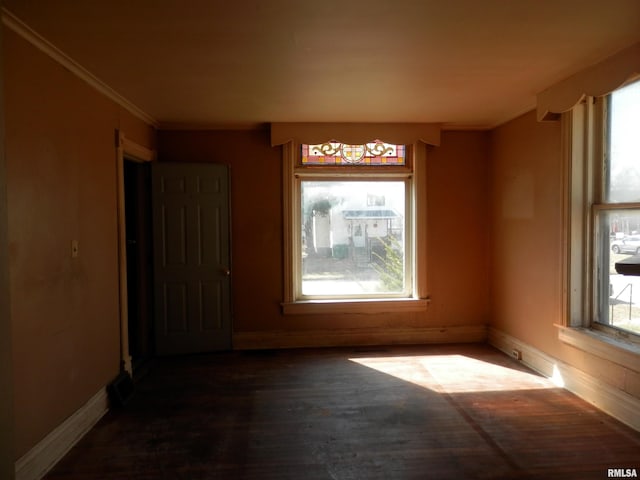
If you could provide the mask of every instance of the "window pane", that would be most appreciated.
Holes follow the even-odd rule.
[[[609,132],[607,197],[606,202],[640,202],[640,82],[636,82],[612,93],[609,108]]]
[[[405,165],[405,146],[385,143],[377,139],[375,142],[359,145],[344,144],[337,142],[328,142],[321,144],[316,144],[310,145],[304,144],[301,146],[302,160],[302,165],[322,165],[326,166],[355,165],[381,166],[388,165]]]
[[[640,253],[640,210],[617,210],[601,213],[599,224],[599,237],[598,268],[600,272],[597,288],[599,300],[599,322],[636,333],[640,334],[640,277],[621,275],[616,272],[615,263],[630,256]]]
[[[360,297],[397,295],[405,293],[406,276],[405,233],[405,181],[301,181],[302,266],[301,291],[303,296]]]

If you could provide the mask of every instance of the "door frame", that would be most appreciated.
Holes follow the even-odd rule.
[[[12,324],[10,304],[10,290],[8,232],[8,213],[7,180],[5,150],[5,135],[4,72],[4,62],[0,62],[0,116],[0,446],[0,477],[9,479],[13,479],[15,474],[15,444],[13,406],[14,402],[13,391],[14,382],[12,348]],[[3,32],[0,28],[0,49],[2,49],[3,41]],[[4,9],[1,18],[5,19]]]
[[[137,162],[153,162],[156,158],[156,152],[131,140],[120,130],[116,130],[116,154],[117,198],[118,250],[119,292],[120,350],[121,369],[133,375],[132,358],[129,352],[129,336],[127,266],[126,237],[124,168],[125,159]]]

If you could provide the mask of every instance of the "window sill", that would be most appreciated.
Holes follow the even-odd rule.
[[[286,303],[282,303],[282,310],[284,315],[313,314],[366,314],[387,313],[426,312],[430,299],[394,299],[392,300],[380,300],[340,301],[336,300],[328,301],[303,301]]]
[[[602,332],[587,328],[577,328],[555,325],[559,329],[558,336],[561,341],[586,352],[628,368],[636,372],[640,372],[640,346],[632,342],[617,338]]]

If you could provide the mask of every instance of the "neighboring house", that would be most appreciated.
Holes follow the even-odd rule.
[[[347,255],[349,248],[366,248],[370,252],[372,245],[372,240],[378,240],[402,231],[402,217],[394,209],[381,207],[364,207],[357,209],[345,208],[341,207],[332,207],[328,215],[319,214],[312,217],[312,235],[316,253],[342,258]]]
[[[402,210],[402,201],[393,191],[372,193],[364,189],[354,191],[352,186],[346,188],[339,184],[308,187],[308,198],[313,199],[304,219],[303,231],[307,232],[306,244],[307,252],[338,258],[353,256],[353,249],[366,249],[369,256],[373,246],[392,235],[400,239],[404,228]]]

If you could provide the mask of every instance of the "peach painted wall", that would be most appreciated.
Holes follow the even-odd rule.
[[[494,130],[491,136],[491,178],[493,227],[491,236],[492,282],[492,325],[550,354],[558,354],[556,340],[557,332],[552,324],[561,322],[561,238],[562,218],[560,144],[560,123],[538,123],[533,111]]]
[[[440,324],[451,325],[489,324],[489,264],[488,260],[489,242],[488,132],[465,132],[445,131],[442,135],[442,141],[440,147],[430,147],[428,154],[428,247],[427,263],[429,292],[432,299],[429,312]]]
[[[269,132],[265,131],[160,131],[157,136],[160,161],[208,162],[229,164],[231,179],[232,241],[234,332],[269,331],[294,331],[356,328],[417,327],[465,325],[484,325],[488,320],[487,219],[488,211],[487,188],[487,160],[488,134],[480,132],[444,132],[442,146],[429,149],[427,170],[428,182],[428,268],[429,290],[433,300],[427,313],[406,313],[367,315],[282,315],[280,304],[283,298],[283,279],[282,170],[281,147],[270,147]]]
[[[560,122],[537,122],[533,111],[494,130],[491,136],[491,187],[492,191],[491,274],[492,281],[491,326],[571,366],[636,398],[640,398],[640,376],[637,372],[559,341],[557,328],[553,325],[562,323],[562,195]]]
[[[14,381],[16,457],[20,457],[115,377],[119,370],[120,355],[116,197],[117,193],[115,131],[122,126],[127,137],[150,148],[154,139],[154,131],[9,30],[4,31],[5,102],[9,256]],[[71,240],[79,240],[79,257],[71,258]]]

